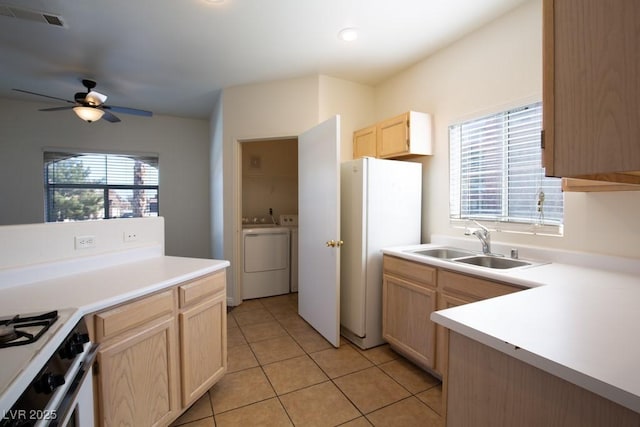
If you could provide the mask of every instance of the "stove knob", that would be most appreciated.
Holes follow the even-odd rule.
[[[74,359],[76,356],[84,351],[84,348],[82,344],[74,342],[74,339],[69,339],[61,348],[59,352],[60,357],[64,359]]]
[[[72,338],[75,342],[79,344],[83,344],[89,342],[90,340],[89,335],[86,333],[77,333],[73,334]]]
[[[48,373],[44,373],[34,384],[34,388],[37,393],[50,394],[57,388],[65,383],[65,380],[63,375]]]

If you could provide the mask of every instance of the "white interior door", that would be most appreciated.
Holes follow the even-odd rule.
[[[299,314],[333,345],[339,348],[340,336],[340,245],[330,246],[326,243],[340,241],[340,172],[339,157],[340,135],[340,117],[339,114],[298,136],[299,226],[298,232],[299,268]]]

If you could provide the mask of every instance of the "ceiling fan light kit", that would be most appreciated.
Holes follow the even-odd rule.
[[[107,97],[107,96],[102,94],[95,91],[92,91],[87,94],[85,98],[84,97],[85,102],[92,106],[98,106],[102,104],[106,101]]]
[[[96,82],[91,80],[83,79],[82,84],[86,87],[86,92],[79,92],[74,95],[74,101],[33,92],[21,89],[12,89],[16,91],[66,102],[76,106],[55,107],[51,108],[40,109],[40,111],[55,111],[72,109],[77,116],[86,122],[91,123],[99,120],[104,117],[105,120],[112,123],[116,123],[122,121],[110,111],[147,117],[151,117],[153,113],[149,111],[117,106],[106,105],[103,103],[107,100],[107,96],[93,90],[96,86]]]
[[[104,111],[98,108],[93,107],[89,106],[78,106],[73,108],[73,110],[78,117],[85,121],[90,123],[99,120],[104,115]]]

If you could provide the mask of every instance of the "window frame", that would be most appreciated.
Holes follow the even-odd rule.
[[[123,218],[119,216],[111,216],[110,201],[110,190],[155,190],[156,206],[155,215],[150,216],[160,216],[159,168],[160,162],[158,153],[148,153],[128,152],[105,150],[80,150],[52,147],[44,147],[43,153],[44,203],[44,218],[45,222],[61,222],[57,219],[49,217],[52,211],[53,195],[56,189],[74,189],[97,190],[102,192],[104,217],[92,219],[79,219],[71,221],[81,221],[111,219]],[[148,164],[147,160],[154,159],[158,173],[158,180],[157,184],[119,184],[97,183],[51,183],[49,179],[49,170],[48,165],[52,160],[47,158],[48,155],[54,155],[67,156],[71,158],[87,155],[102,156],[111,156],[126,157],[134,160],[139,159]]]
[[[453,121],[447,128],[449,163],[448,161],[449,177],[449,221],[451,226],[455,228],[474,228],[473,221],[477,221],[489,228],[496,231],[557,236],[562,236],[564,228],[564,200],[561,201],[562,213],[561,223],[548,223],[536,221],[532,215],[529,220],[521,221],[513,220],[509,214],[509,204],[514,201],[510,190],[509,181],[509,139],[504,139],[502,146],[503,150],[502,157],[503,161],[501,169],[501,214],[494,216],[478,214],[462,215],[462,204],[463,193],[460,189],[456,191],[453,187],[454,183],[460,185],[462,179],[461,150],[459,146],[454,154],[452,147],[453,142],[451,134],[452,128],[466,124],[479,123],[497,116],[510,114],[534,106],[542,105],[539,96],[511,104],[490,111],[478,112],[463,118]],[[561,184],[561,179],[546,177],[542,174],[542,179],[557,180],[558,189],[564,199]],[[458,175],[454,180],[454,163],[457,159],[458,163],[457,170]],[[542,118],[540,118],[540,128],[542,128]],[[457,216],[453,214],[457,210]],[[506,121],[510,119],[502,118]]]

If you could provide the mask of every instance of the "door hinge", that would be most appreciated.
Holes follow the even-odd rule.
[[[541,130],[541,149],[544,150],[545,148],[545,131],[543,130]]]

